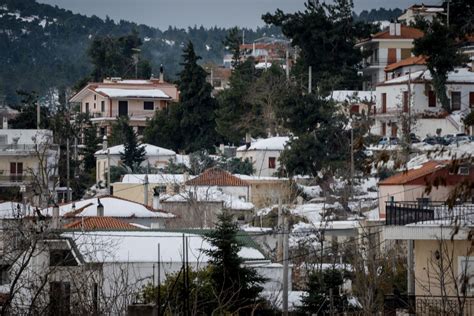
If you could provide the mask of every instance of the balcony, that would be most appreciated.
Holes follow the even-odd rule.
[[[29,155],[37,151],[41,151],[43,149],[43,145],[27,144],[2,144],[4,145],[0,145],[0,155]],[[50,150],[58,151],[58,146],[56,145],[48,145]]]
[[[400,226],[419,223],[423,222],[425,224],[450,224],[456,219],[463,222],[468,223],[474,222],[474,204],[459,204],[452,207],[447,206],[444,202],[386,202],[386,225],[393,226]]]

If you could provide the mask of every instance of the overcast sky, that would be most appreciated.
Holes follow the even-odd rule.
[[[38,2],[51,4],[80,13],[88,15],[96,15],[103,18],[107,15],[115,20],[123,19],[165,29],[170,25],[180,27],[203,25],[207,27],[218,25],[226,27],[233,26],[254,27],[263,25],[261,14],[268,12],[272,12],[279,8],[286,12],[293,12],[303,8],[304,0],[38,0]],[[354,0],[356,13],[362,10],[382,7],[389,8],[405,8],[418,1],[414,0]],[[423,0],[424,3],[439,3],[441,0]]]

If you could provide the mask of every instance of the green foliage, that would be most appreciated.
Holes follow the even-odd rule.
[[[344,277],[347,277],[347,272],[336,269],[334,268],[325,269],[321,271],[314,271],[309,274],[307,284],[307,296],[302,297],[302,306],[300,310],[305,313],[320,315],[326,315],[330,313],[330,290],[332,290],[333,296],[334,308],[335,308],[334,312],[341,313],[348,310],[347,295],[339,295],[339,290],[342,286],[344,282]]]
[[[474,124],[474,111],[472,111],[467,115],[466,116],[463,121],[466,127],[467,126],[473,126]]]
[[[187,152],[191,152],[202,149],[213,150],[217,137],[215,130],[214,112],[217,107],[217,103],[215,99],[211,97],[212,87],[206,80],[207,73],[197,62],[202,58],[196,55],[192,42],[189,42],[187,46],[183,51],[183,64],[182,62],[183,69],[179,75],[180,77],[178,85],[180,93],[180,105],[182,108],[182,115],[180,124],[183,142],[182,149]]]
[[[237,68],[241,63],[241,56],[240,45],[242,42],[242,38],[240,34],[240,30],[236,27],[230,29],[224,40],[224,44],[232,54],[232,66],[233,68]]]
[[[132,127],[126,123],[123,125],[124,131],[123,129],[124,139],[124,151],[120,153],[120,156],[122,163],[133,171],[135,171],[146,158],[146,152],[144,146],[139,145],[136,134]]]
[[[261,17],[266,23],[281,27],[282,33],[290,39],[293,45],[300,48],[300,57],[294,71],[295,75],[306,78],[306,86],[308,66],[312,66],[313,87],[316,82],[320,92],[329,91],[340,88],[347,89],[357,89],[361,83],[360,79],[357,75],[358,66],[363,57],[361,51],[354,46],[358,39],[368,37],[374,30],[374,26],[361,22],[355,22],[352,15],[352,0],[338,0],[332,4],[308,3],[305,10],[290,14],[286,14],[279,9],[273,14],[267,13]]]
[[[233,174],[252,175],[255,171],[252,163],[247,157],[244,161],[240,158],[231,158],[227,159],[225,158],[221,158],[218,163],[221,168]]]
[[[10,128],[17,129],[37,129],[37,109],[39,100],[38,99],[38,94],[35,92],[18,91],[18,94],[21,98],[21,105],[18,109],[20,112],[18,116],[13,119],[9,121]],[[48,129],[50,127],[49,124],[50,111],[47,107],[41,106],[40,109],[40,128],[44,129]]]
[[[129,117],[127,116],[118,116],[115,121],[111,124],[111,130],[110,135],[108,139],[108,145],[110,146],[114,146],[123,144],[127,141],[126,136],[126,134],[130,126],[129,125]]]
[[[334,168],[341,167],[349,158],[350,135],[346,129],[347,119],[343,116],[336,113],[334,106],[331,102],[326,100],[315,94],[303,95],[299,94],[295,91],[287,96],[283,103],[285,106],[278,109],[277,114],[284,121],[284,126],[291,130],[295,134],[290,139],[287,150],[285,149],[279,159],[285,169],[278,172],[285,175],[307,174],[315,176],[323,169],[327,170]]]
[[[458,34],[454,33],[455,28],[452,24],[450,28],[438,18],[434,18],[432,22],[424,21],[423,26],[424,36],[414,40],[413,54],[418,55],[423,55],[427,57],[427,66],[431,73],[433,78],[432,83],[436,95],[442,106],[447,112],[451,112],[451,108],[449,99],[447,95],[446,86],[449,72],[454,70],[455,67],[460,66],[466,61],[465,56],[460,53],[458,49]]]
[[[169,80],[176,79],[176,75],[180,70],[178,55],[181,51],[180,43],[194,42],[197,54],[203,56],[204,60],[220,63],[225,50],[223,42],[228,29],[216,27],[208,28],[201,27],[179,28],[173,27],[163,30],[122,20],[116,21],[109,18],[101,19],[96,16],[89,17],[56,7],[31,0],[1,0],[2,5],[6,5],[7,9],[0,8],[0,25],[9,32],[0,33],[0,60],[2,64],[0,71],[0,94],[5,95],[9,104],[17,104],[19,100],[16,94],[16,90],[37,91],[41,97],[50,89],[63,86],[71,87],[81,78],[89,76],[94,69],[87,52],[92,41],[99,39],[126,37],[135,30],[141,40],[146,37],[150,39],[141,45],[142,57],[138,65],[140,77],[148,78],[150,72],[144,61],[149,60],[153,73],[157,74],[161,63],[165,66],[165,78]],[[246,40],[252,41],[265,35],[281,37],[281,33],[277,27],[263,27],[256,30],[245,29]],[[5,12],[17,12],[23,17],[39,17],[32,22],[17,18],[13,15],[9,15]],[[135,66],[128,71],[118,75],[130,77],[135,77]],[[42,27],[38,22],[44,19],[48,22]],[[97,73],[99,78],[106,73]],[[104,61],[99,55],[98,60]],[[212,49],[207,50],[206,45]]]
[[[170,105],[168,111],[161,111],[155,114],[154,118],[148,122],[147,126],[144,133],[144,138],[147,142],[165,147],[167,145],[177,151],[192,152],[202,149],[205,150],[213,150],[214,146],[217,141],[217,134],[215,130],[215,117],[214,112],[217,107],[217,103],[215,99],[211,97],[212,87],[206,80],[207,73],[198,63],[201,57],[196,55],[193,44],[190,41],[183,52],[183,70],[179,73],[180,77],[178,85],[180,93],[180,102],[175,104]]]
[[[223,314],[235,312],[240,309],[250,311],[252,307],[259,303],[259,295],[262,290],[261,284],[265,280],[252,268],[247,267],[243,265],[243,260],[238,254],[242,246],[236,237],[238,231],[238,227],[229,213],[225,212],[219,215],[215,229],[206,235],[206,239],[213,248],[203,251],[209,256],[210,282],[212,286],[218,292],[219,314]]]
[[[216,165],[216,161],[211,157],[209,155],[207,151],[203,150],[189,154],[189,165],[190,163],[189,171],[191,175],[198,175],[202,173],[203,171]]]
[[[170,148],[178,152],[183,146],[182,130],[180,129],[180,125],[182,114],[182,106],[178,103],[172,103],[165,109],[158,111],[156,111],[152,119],[147,121],[147,124],[144,133],[144,142],[166,148]]]
[[[218,95],[219,104],[219,108],[216,113],[217,132],[228,141],[235,144],[239,144],[247,132],[254,136],[259,136],[264,134],[260,118],[260,112],[254,101],[250,92],[257,78],[257,72],[255,68],[255,62],[251,57],[235,68],[230,78],[229,83],[230,88],[223,91]]]
[[[386,9],[382,7],[378,9],[371,9],[370,11],[366,10],[361,11],[359,14],[353,13],[354,19],[357,21],[373,22],[382,21],[390,21],[395,20],[403,14],[403,10],[399,8],[391,9]]]

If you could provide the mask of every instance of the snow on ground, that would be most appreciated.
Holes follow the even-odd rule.
[[[307,197],[312,198],[316,198],[321,196],[322,190],[320,186],[316,185],[317,186],[312,186],[298,185],[299,188],[302,189],[302,190]]]
[[[364,213],[364,217],[365,216],[367,220],[377,221],[380,220],[379,215],[379,211],[378,207]]]
[[[205,46],[207,51],[208,51],[212,49],[211,46],[210,46],[206,44]]]
[[[221,191],[218,187],[214,186],[208,187],[194,187],[184,192],[167,197],[164,201],[171,202],[184,202],[193,200],[202,201],[207,201],[224,202],[224,206],[229,209],[236,210],[250,210],[254,209],[254,203],[246,202],[236,197],[227,194]]]
[[[162,39],[166,44],[170,46],[174,46],[175,45],[175,41],[166,39]]]
[[[474,155],[474,143],[468,142],[469,143],[457,144],[452,144],[441,149],[431,152],[427,152],[416,156],[410,160],[407,164],[406,168],[411,169],[415,167],[423,164],[431,160],[437,160],[435,161],[444,160],[449,160],[457,158],[467,157]]]
[[[322,215],[325,210],[332,209],[337,209],[342,208],[342,205],[337,202],[333,204],[321,203],[309,203],[300,205],[296,205],[295,207],[290,209],[290,213],[296,215],[300,216],[305,218],[312,223],[321,222],[322,218]]]
[[[255,227],[247,225],[244,225],[240,227],[240,229],[246,232],[251,233],[265,233],[270,232],[274,229],[273,228],[267,227]]]
[[[303,291],[288,291],[288,311],[295,311],[298,307],[302,306],[302,298],[308,293]],[[281,310],[283,305],[282,298],[282,292],[280,291],[278,292],[261,292],[261,296],[268,301],[269,301],[272,306],[280,310]]]

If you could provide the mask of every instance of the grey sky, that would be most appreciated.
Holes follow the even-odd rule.
[[[260,18],[263,13],[272,12],[279,8],[286,12],[293,12],[303,8],[304,0],[38,0],[39,2],[57,5],[62,8],[68,9],[76,13],[81,13],[89,16],[94,14],[102,18],[107,15],[115,20],[124,19],[165,29],[170,25],[180,27],[202,25],[209,27],[214,25],[227,27],[237,25],[247,27],[252,27],[264,25]],[[417,0],[354,0],[356,13],[365,9],[380,8],[378,7],[393,8],[397,7],[406,8]],[[438,4],[441,0],[423,0],[424,3],[431,3]]]

